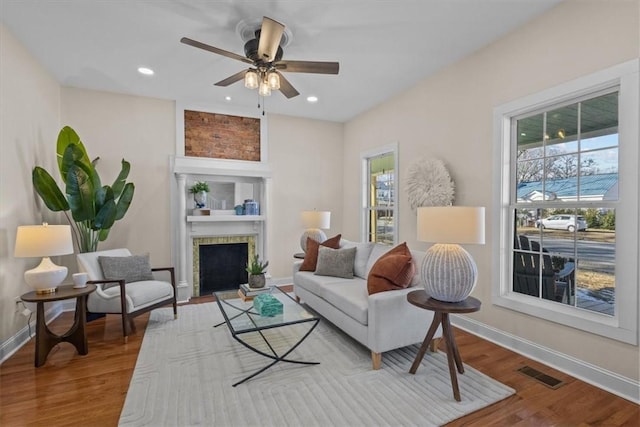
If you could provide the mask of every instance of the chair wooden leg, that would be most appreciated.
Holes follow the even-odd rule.
[[[300,303],[300,297],[296,295],[295,298],[296,302],[299,303]]]
[[[429,348],[430,352],[436,352],[442,339],[443,338],[434,338],[430,343],[430,344]]]
[[[372,361],[372,366],[373,370],[379,370],[381,367],[382,354],[381,353],[377,353],[372,351],[371,353]]]

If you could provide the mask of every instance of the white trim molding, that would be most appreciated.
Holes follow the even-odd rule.
[[[623,376],[535,343],[492,327],[465,316],[452,315],[451,322],[454,326],[473,334],[493,343],[570,375],[580,380],[595,386],[632,402],[640,405],[640,382]]]

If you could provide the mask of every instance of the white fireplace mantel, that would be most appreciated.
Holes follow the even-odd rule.
[[[185,157],[176,156],[171,159],[171,169],[173,177],[171,187],[173,259],[176,266],[178,281],[178,301],[187,301],[193,294],[193,262],[192,249],[193,239],[205,236],[213,237],[247,235],[256,236],[256,250],[263,259],[267,259],[267,222],[269,215],[270,184],[272,173],[268,163],[261,162]],[[214,182],[253,183],[257,201],[260,205],[260,215],[231,215],[224,212],[207,216],[191,216],[190,211],[189,183],[199,180]]]

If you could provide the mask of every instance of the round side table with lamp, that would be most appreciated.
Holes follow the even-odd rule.
[[[464,374],[464,368],[450,323],[449,314],[459,314],[475,312],[479,310],[481,305],[480,301],[473,297],[468,297],[464,300],[459,302],[443,302],[430,297],[424,290],[416,290],[407,294],[407,300],[411,304],[424,309],[434,311],[433,320],[425,338],[415,359],[409,371],[411,374],[415,374],[438,327],[442,325],[443,333],[442,335],[446,344],[446,352],[454,397],[456,401],[461,401],[456,372],[456,368],[460,374]]]
[[[60,342],[68,342],[75,346],[80,355],[84,355],[88,354],[88,346],[85,328],[86,324],[86,304],[88,295],[96,290],[96,286],[92,284],[87,284],[83,287],[78,288],[73,285],[68,285],[58,286],[56,291],[52,293],[39,293],[35,290],[22,295],[21,298],[23,301],[37,304],[35,367],[39,367],[44,364],[51,349]],[[62,300],[76,298],[76,302],[74,322],[70,329],[62,335],[58,335],[50,331],[46,323],[44,307],[44,303]]]

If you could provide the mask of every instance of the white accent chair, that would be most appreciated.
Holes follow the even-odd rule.
[[[88,283],[96,284],[97,290],[88,296],[87,309],[88,313],[113,313],[121,314],[124,339],[126,344],[129,335],[135,331],[134,317],[149,311],[169,304],[173,304],[174,318],[177,318],[177,308],[175,275],[173,267],[151,268],[151,272],[167,272],[170,276],[170,282],[158,280],[147,280],[125,283],[125,279],[113,280],[105,280],[99,260],[99,256],[116,257],[132,256],[128,249],[114,249],[109,250],[77,254],[79,271],[88,273]]]

